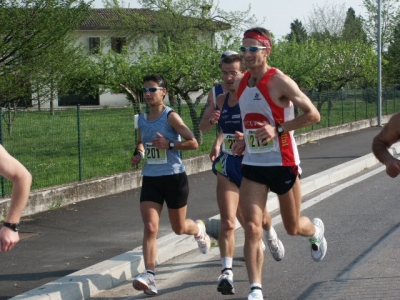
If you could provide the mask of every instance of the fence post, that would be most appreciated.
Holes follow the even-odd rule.
[[[328,98],[327,102],[327,106],[328,122],[328,127],[330,127],[330,119],[331,115],[330,117],[331,110],[331,106],[329,98],[329,95],[327,95],[327,100]]]
[[[2,109],[0,106],[0,144],[3,145],[3,141],[2,120]],[[1,177],[1,189],[2,197],[4,198],[6,194],[5,189],[5,179],[2,175]]]
[[[388,100],[389,96],[388,93],[388,89],[386,86],[385,91],[385,115],[388,115]]]
[[[356,91],[355,93],[353,89],[354,108],[354,121],[357,121],[357,104]],[[362,92],[361,93],[362,95]]]
[[[344,124],[344,99],[343,95],[344,91],[342,87],[340,95],[341,100],[342,120],[342,124]]]
[[[78,104],[77,107],[77,122],[78,140],[78,156],[79,174],[79,181],[81,181],[83,180],[82,161],[82,148],[81,137],[81,133],[80,114],[80,104]]]

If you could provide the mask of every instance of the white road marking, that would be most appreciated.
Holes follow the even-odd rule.
[[[385,166],[381,166],[369,172],[354,179],[344,183],[326,191],[311,199],[301,204],[301,210],[302,211],[326,199],[336,193],[350,186],[360,182],[385,170]],[[275,225],[281,223],[282,221],[281,215],[279,215],[273,218],[272,219],[272,225]]]

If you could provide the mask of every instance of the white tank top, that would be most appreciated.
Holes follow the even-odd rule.
[[[281,136],[277,136],[266,145],[262,145],[255,137],[255,131],[261,126],[256,123],[269,124],[273,126],[294,119],[294,108],[292,102],[288,108],[281,108],[273,102],[268,91],[268,82],[271,76],[280,71],[272,67],[262,78],[256,87],[248,87],[247,83],[250,76],[250,72],[246,73],[239,84],[238,93],[240,107],[243,126],[243,131],[245,136],[246,148],[242,163],[246,165],[265,166],[296,166],[300,164],[297,146],[294,137],[294,131],[284,132]]]

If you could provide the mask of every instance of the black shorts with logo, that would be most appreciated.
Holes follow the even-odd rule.
[[[242,165],[242,173],[243,177],[258,183],[267,185],[271,191],[279,195],[282,195],[288,192],[293,186],[299,174],[298,166],[264,166]]]
[[[164,200],[166,203],[168,208],[173,209],[178,209],[183,207],[187,205],[187,201],[189,192],[188,178],[185,172],[177,174],[153,177],[147,176],[143,176],[140,200],[140,202],[149,201],[156,202],[163,206]]]

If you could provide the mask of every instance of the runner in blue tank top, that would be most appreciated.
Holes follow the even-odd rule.
[[[216,124],[219,117],[219,111],[216,107],[216,99],[219,95],[227,93],[228,89],[226,83],[222,82],[211,89],[208,95],[206,106],[199,125],[201,131],[207,131],[213,127]],[[221,69],[221,63],[224,58],[231,55],[237,55],[238,53],[234,51],[228,50],[222,53],[219,59],[219,66]]]
[[[133,281],[133,287],[138,290],[142,290],[145,294],[154,295],[158,294],[155,283],[155,265],[157,254],[157,237],[160,217],[164,201],[167,205],[171,226],[174,232],[179,235],[184,234],[193,235],[202,253],[207,253],[210,248],[210,239],[207,234],[204,223],[200,220],[194,221],[186,218],[187,206],[187,201],[189,190],[188,181],[183,164],[179,155],[179,150],[193,150],[198,148],[197,140],[178,114],[164,104],[163,100],[167,92],[165,79],[161,75],[154,74],[143,77],[143,91],[144,97],[149,107],[149,113],[139,115],[137,147],[131,160],[132,167],[136,165],[143,159],[147,159],[142,170],[143,179],[140,198],[140,209],[144,225],[143,248],[143,253],[145,272],[136,276]]]
[[[232,265],[235,246],[235,227],[236,217],[242,225],[242,217],[238,211],[239,195],[239,188],[242,180],[241,171],[242,156],[233,156],[231,150],[232,145],[235,141],[235,132],[238,131],[242,132],[242,123],[239,106],[236,98],[236,94],[229,92],[227,94],[218,96],[216,103],[216,109],[220,113],[211,121],[218,122],[220,130],[219,135],[214,144],[210,154],[210,158],[213,162],[213,170],[217,177],[217,200],[220,212],[221,220],[221,224],[219,240],[222,268],[221,276],[219,277],[217,290],[223,294],[234,294]],[[242,77],[244,71],[242,55],[235,54],[223,58],[220,65],[225,84],[230,91],[235,80]],[[282,259],[284,255],[284,248],[271,224],[271,217],[266,210],[264,226],[266,234],[267,243],[274,259],[278,261]]]

